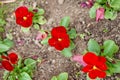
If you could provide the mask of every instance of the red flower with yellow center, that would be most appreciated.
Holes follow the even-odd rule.
[[[50,38],[48,42],[50,46],[52,46],[56,48],[58,50],[63,50],[64,48],[68,48],[70,44],[69,34],[68,36],[66,29],[62,26],[58,26],[58,27],[53,28],[51,32],[52,38]]]
[[[98,77],[101,78],[105,78],[106,76],[106,72],[105,71],[107,70],[106,59],[106,58],[101,56],[97,56],[93,53],[91,52],[87,52],[83,57],[83,59],[87,65],[81,70],[87,73],[88,73],[89,77],[92,79],[94,79]]]
[[[9,71],[11,71],[15,68],[14,67],[13,65],[17,63],[18,59],[18,57],[16,53],[12,53],[8,54],[8,56],[1,55],[3,56],[1,56],[2,60],[1,63],[4,68]]]
[[[22,7],[17,8],[15,12],[16,18],[16,23],[26,28],[30,27],[32,24],[32,19],[34,14],[31,12],[29,12],[27,7],[24,6],[20,6]]]

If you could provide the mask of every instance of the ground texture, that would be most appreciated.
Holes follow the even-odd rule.
[[[76,47],[74,51],[73,50],[73,54],[81,54],[86,48],[87,43],[90,38],[96,39],[101,45],[103,41],[108,39],[112,39],[113,40],[120,46],[120,14],[118,14],[118,17],[113,21],[107,20],[103,20],[99,22],[95,22],[95,19],[90,19],[89,15],[88,14],[89,9],[80,7],[79,2],[82,0],[66,0],[61,4],[56,0],[24,0],[20,1],[17,1],[11,4],[4,4],[8,6],[10,6],[9,7],[6,20],[7,22],[6,26],[5,27],[5,32],[3,36],[6,37],[6,33],[7,34],[11,33],[13,37],[13,40],[15,44],[13,48],[9,51],[13,51],[16,52],[22,56],[23,58],[30,57],[36,55],[39,57],[40,57],[45,61],[41,64],[37,64],[37,69],[34,74],[33,80],[50,80],[52,76],[57,75],[61,72],[65,72],[65,71],[69,73],[69,80],[85,80],[86,75],[79,70],[81,70],[81,66],[75,62],[68,58],[66,58],[53,48],[47,45],[42,45],[35,42],[35,38],[38,32],[38,30],[36,30],[33,28],[32,27],[29,33],[24,33],[20,30],[20,26],[15,23],[14,10],[19,6],[23,5],[29,7],[37,6],[38,7],[45,9],[45,16],[47,20],[47,22],[46,24],[41,26],[41,29],[47,30],[51,30],[53,27],[58,26],[60,21],[62,17],[66,16],[70,16],[71,20],[70,23],[70,27],[76,29],[78,34],[85,34],[85,36],[82,40],[82,38],[78,36],[74,41],[76,45]],[[116,74],[112,76],[106,78],[106,80],[116,80],[119,75],[120,74]],[[117,52],[119,53],[115,55],[119,60],[120,58],[120,52]],[[21,41],[24,43],[20,44],[19,45],[19,41]],[[1,72],[0,74],[1,76],[3,75],[2,72],[4,71],[0,71]],[[2,77],[0,79],[1,80],[2,80]],[[77,74],[81,73],[80,74],[80,75]]]

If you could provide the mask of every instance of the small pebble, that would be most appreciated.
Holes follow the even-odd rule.
[[[58,0],[58,4],[63,4],[64,2],[64,0]]]

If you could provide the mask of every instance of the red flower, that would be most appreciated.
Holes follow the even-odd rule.
[[[83,57],[83,59],[86,63],[87,65],[81,70],[87,73],[88,72],[89,77],[92,79],[98,78],[96,77],[102,78],[106,77],[106,72],[105,71],[107,70],[106,59],[106,58],[101,56],[97,56],[93,53],[91,52],[87,52]]]
[[[6,60],[3,60],[1,63],[4,68],[9,71],[12,71],[14,68],[10,62]]]
[[[54,27],[51,32],[52,37],[53,36],[56,36],[56,33],[61,33],[66,34],[67,32],[65,28],[66,27],[60,26],[56,27]]]
[[[17,63],[18,59],[18,55],[17,57],[16,53],[11,53],[9,54],[8,55],[8,56],[1,55],[3,56],[1,56],[2,60],[1,63],[4,68],[9,71],[11,71],[15,68],[14,67],[13,65]]]
[[[16,23],[26,28],[27,28],[32,25],[32,18],[34,14],[31,12],[29,12],[27,7],[23,6],[22,6],[18,8],[17,8],[15,12],[16,18]]]
[[[16,64],[18,60],[18,56],[14,53],[10,53],[9,55],[8,53],[9,60],[10,60],[12,64]]]
[[[67,35],[66,30],[63,26],[59,26],[54,28],[53,28],[51,32],[52,37],[51,40],[50,38],[48,42],[50,46],[54,46],[57,50],[63,50],[64,48],[68,48],[70,44],[70,40],[68,34]]]

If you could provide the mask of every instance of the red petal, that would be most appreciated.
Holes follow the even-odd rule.
[[[63,47],[59,44],[56,44],[55,47],[56,49],[61,51],[62,50],[65,48]]]
[[[14,68],[10,63],[9,61],[5,60],[4,59],[1,63],[4,68],[9,71],[12,71]]]
[[[65,27],[61,26],[57,26],[59,27],[54,27],[51,32],[52,36],[56,36],[57,33],[65,33],[66,35],[66,31]]]
[[[97,62],[96,66],[101,70],[107,70],[107,65],[106,64],[101,62]]]
[[[101,78],[105,78],[106,77],[106,73],[102,71],[99,71],[99,73],[98,77]]]
[[[27,28],[31,26],[32,24],[32,18],[29,18],[25,21],[20,19],[16,19],[16,23],[20,25],[25,28]]]
[[[92,65],[89,65],[85,66],[82,70],[82,71],[87,72],[88,72],[94,67]]]
[[[27,17],[27,20],[22,22],[24,23],[21,24],[21,25],[26,28],[30,27],[32,24],[32,17]]]
[[[99,62],[106,63],[106,58],[102,56],[99,56],[98,59]]]
[[[28,13],[28,8],[24,6],[20,6],[22,7],[17,8],[15,12],[16,18],[20,17],[24,17],[22,16]]]
[[[27,18],[28,17],[33,17],[35,15],[31,12],[28,12]]]
[[[57,41],[53,38],[52,38],[48,40],[49,45],[51,46],[55,46],[56,42]]]
[[[4,59],[8,60],[10,59],[6,56],[2,55],[1,58]]]
[[[97,70],[91,70],[88,75],[90,75],[88,76],[92,79],[98,78],[97,77],[99,73],[99,71]]]
[[[18,60],[18,57],[16,53],[12,53],[8,54],[8,56],[12,64],[16,64]]]
[[[64,48],[68,48],[70,45],[70,40],[68,35],[66,34],[61,34],[62,39],[63,39],[60,43]]]
[[[87,64],[94,65],[97,63],[98,59],[98,58],[95,54],[91,52],[87,52],[83,57],[83,59]]]

